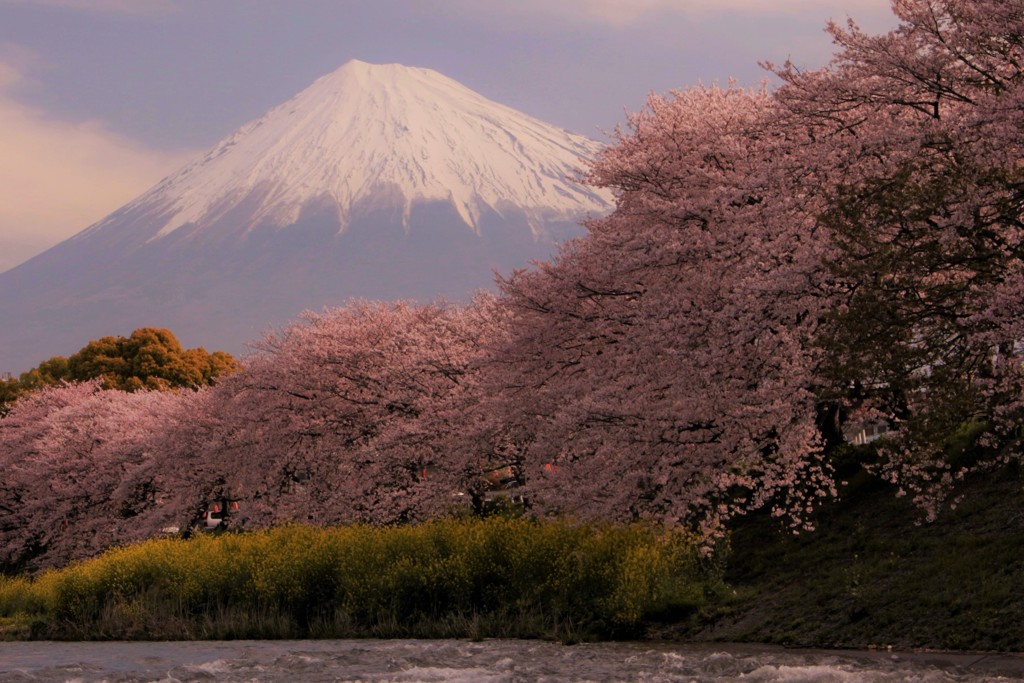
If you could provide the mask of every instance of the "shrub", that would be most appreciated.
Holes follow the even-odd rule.
[[[432,636],[486,636],[577,637],[635,635],[657,614],[694,612],[718,583],[717,573],[703,570],[696,538],[654,526],[537,521],[496,516],[483,519],[444,519],[413,526],[384,527],[352,526],[328,529],[291,525],[256,533],[153,540],[110,551],[97,558],[35,577],[0,579],[0,616],[35,615],[46,622],[49,637],[161,637]]]

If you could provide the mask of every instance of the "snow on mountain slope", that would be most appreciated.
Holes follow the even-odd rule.
[[[0,372],[21,372],[54,355],[70,355],[92,339],[107,335],[126,335],[139,326],[169,327],[185,345],[241,352],[267,328],[289,322],[303,310],[343,304],[348,299],[466,299],[473,291],[493,285],[493,271],[506,272],[551,255],[555,242],[581,233],[579,219],[611,210],[614,197],[576,181],[601,145],[500,105],[431,70],[352,61],[228,137],[201,158],[94,225],[0,276]]]
[[[186,224],[210,224],[251,197],[257,199],[248,210],[251,224],[291,225],[309,203],[328,197],[337,209],[340,227],[348,226],[353,208],[382,194],[400,201],[405,228],[414,201],[448,201],[466,224],[476,229],[481,216],[488,208],[500,215],[505,207],[515,206],[524,211],[535,233],[549,220],[572,220],[589,212],[602,213],[612,208],[610,195],[577,183],[583,159],[592,158],[601,148],[600,143],[555,127],[487,99],[437,72],[429,69],[351,61],[224,140],[201,159],[173,175],[131,204],[157,206],[165,216],[156,237],[165,236]]]

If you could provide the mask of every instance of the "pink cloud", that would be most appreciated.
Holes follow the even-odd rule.
[[[127,13],[128,14],[164,14],[178,10],[175,0],[0,0],[0,4],[31,4],[61,7],[78,11]]]
[[[889,0],[765,0],[561,0],[554,2],[547,0],[521,0],[515,3],[480,3],[473,0],[451,0],[442,7],[460,9],[471,13],[478,12],[491,16],[495,15],[530,16],[544,15],[555,16],[565,21],[580,21],[618,26],[628,25],[658,15],[693,16],[740,11],[753,14],[782,15],[801,13],[816,13],[824,20],[829,18],[842,19],[861,16],[875,18],[891,15]]]
[[[195,156],[195,151],[169,152],[158,151],[109,130],[100,121],[69,121],[52,119],[43,111],[19,102],[10,91],[22,78],[22,71],[12,63],[0,61],[0,180],[0,272],[83,229],[141,193]]]

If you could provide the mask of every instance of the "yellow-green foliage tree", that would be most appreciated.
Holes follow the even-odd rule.
[[[239,364],[230,354],[220,351],[209,353],[203,348],[184,349],[173,333],[165,328],[139,328],[128,337],[108,336],[90,342],[78,352],[67,358],[57,357],[44,361],[18,378],[0,381],[0,411],[19,396],[40,387],[56,384],[62,381],[82,381],[103,378],[105,388],[122,390],[192,388],[212,384],[215,379],[232,373],[239,368]]]

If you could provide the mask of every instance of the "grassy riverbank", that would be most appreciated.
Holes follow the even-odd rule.
[[[154,540],[35,577],[0,579],[0,618],[7,638],[112,639],[371,637],[542,637],[572,641],[583,638],[636,637],[652,621],[685,620],[697,614],[721,587],[716,572],[708,572],[691,537],[646,526],[574,525],[495,517],[487,519],[448,520],[396,528],[345,527],[325,530],[293,525],[259,533]]]
[[[257,533],[154,540],[30,579],[0,577],[0,638],[142,639],[357,637],[555,638],[569,643],[581,639],[642,637],[777,643],[818,647],[876,647],[1024,651],[1024,475],[1015,467],[972,478],[962,485],[963,502],[931,524],[918,524],[920,513],[886,486],[861,474],[842,500],[825,506],[816,516],[817,531],[792,537],[767,515],[744,518],[733,529],[728,553],[705,561],[689,537],[645,526],[575,525],[503,518],[449,520],[398,528],[350,527],[324,530],[294,525]]]
[[[744,519],[735,527],[724,579],[737,593],[729,602],[718,604],[707,624],[695,630],[691,622],[658,633],[664,637],[729,641],[766,642],[819,647],[881,647],[1024,652],[1024,477],[1016,466],[974,477],[959,487],[964,500],[953,510],[946,509],[933,524],[918,524],[921,514],[904,498],[897,498],[888,486],[865,478],[841,500],[823,508],[817,516],[817,531],[793,537],[779,531],[777,523],[762,515]]]

